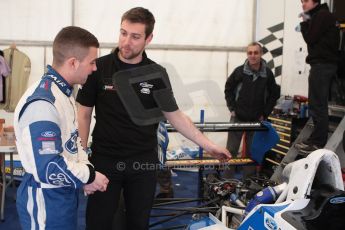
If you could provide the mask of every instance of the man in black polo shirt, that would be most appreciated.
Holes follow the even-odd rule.
[[[127,229],[148,229],[149,216],[155,192],[156,178],[155,168],[150,166],[158,163],[157,150],[157,124],[141,126],[134,124],[112,83],[112,75],[121,70],[126,70],[155,63],[147,58],[144,49],[151,42],[155,19],[151,12],[146,9],[138,7],[128,11],[122,16],[118,47],[113,53],[102,57],[97,60],[97,71],[90,75],[77,96],[77,101],[79,105],[78,113],[79,131],[83,147],[87,145],[93,107],[95,107],[96,117],[96,123],[93,132],[91,161],[97,170],[106,175],[109,179],[107,191],[103,193],[95,193],[89,197],[87,206],[86,221],[87,229],[111,229],[113,217],[118,205],[121,188],[123,189],[125,201]],[[187,116],[181,112],[173,99],[160,106],[165,117],[179,132],[199,145],[216,158],[223,160],[230,158],[230,154],[226,149],[217,146],[209,140],[198,130]],[[142,101],[150,101],[148,89],[140,96]],[[147,98],[142,100],[142,96]]]

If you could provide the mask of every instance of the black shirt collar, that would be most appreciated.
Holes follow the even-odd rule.
[[[131,69],[129,68],[138,67],[144,65],[149,64],[149,60],[145,51],[143,52],[142,57],[143,55],[141,62],[140,62],[136,64],[132,64],[126,63],[120,60],[118,56],[119,49],[118,47],[113,51],[114,55],[113,55],[116,67],[120,70]]]

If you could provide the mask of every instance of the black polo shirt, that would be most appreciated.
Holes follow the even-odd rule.
[[[85,83],[78,93],[76,101],[84,106],[92,107],[95,106],[96,122],[92,135],[92,149],[93,153],[118,158],[126,158],[145,154],[151,154],[153,159],[157,159],[156,151],[157,145],[157,124],[152,125],[140,126],[134,124],[120,99],[112,82],[112,77],[115,72],[155,63],[148,58],[144,52],[142,61],[137,64],[130,64],[122,62],[117,56],[118,50],[117,48],[114,53],[98,58],[96,62],[97,70],[90,75]],[[177,110],[178,106],[174,103],[166,106],[165,112],[172,112]],[[146,98],[145,100],[152,104],[153,98]],[[152,97],[152,93],[148,96]]]

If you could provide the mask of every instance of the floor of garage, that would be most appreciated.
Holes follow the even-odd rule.
[[[198,193],[198,188],[197,184],[198,178],[198,173],[194,172],[176,171],[175,176],[172,177],[173,182],[174,186],[174,193],[175,197],[192,198],[196,198]],[[8,188],[8,191],[6,195],[5,212],[5,221],[0,223],[0,229],[13,230],[18,230],[22,228],[20,228],[19,219],[16,211],[16,207],[14,198],[15,190],[12,188]],[[163,229],[170,229],[174,226],[184,226],[189,224],[191,220],[191,214],[189,215],[185,215],[167,222],[160,224],[156,225],[150,229],[154,230]],[[85,217],[86,203],[87,199],[81,192],[80,197],[78,216],[78,230],[85,229]],[[155,217],[150,219],[150,223],[155,223],[167,217]],[[152,213],[154,215],[161,214],[166,212],[159,210],[153,210]],[[182,204],[183,207],[197,205],[197,202],[192,202],[194,203]],[[157,185],[157,194],[160,188]]]

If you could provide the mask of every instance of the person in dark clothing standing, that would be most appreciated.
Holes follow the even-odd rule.
[[[302,0],[303,13],[301,15],[303,20],[300,24],[303,37],[307,44],[308,54],[306,61],[311,67],[308,80],[308,89],[309,113],[313,120],[314,128],[312,133],[307,139],[295,144],[296,149],[306,155],[316,150],[324,147],[327,142],[328,136],[328,99],[330,86],[332,78],[336,75],[337,70],[338,52],[340,37],[340,32],[336,24],[336,19],[330,12],[326,3],[320,5],[320,0]]]
[[[240,122],[254,122],[261,121],[267,118],[272,111],[275,105],[277,100],[280,96],[280,87],[276,84],[274,76],[272,72],[267,66],[265,60],[262,59],[263,50],[261,44],[254,42],[247,46],[247,58],[244,64],[236,68],[228,78],[225,85],[225,98],[229,109],[231,113],[231,122],[237,123]],[[227,148],[236,158],[238,152],[239,146],[241,142],[243,131],[232,131],[228,133]],[[249,151],[253,136],[253,132],[246,132],[246,148],[248,157],[252,156]],[[245,166],[243,172],[245,177],[249,176],[255,173],[255,166]],[[224,172],[224,176],[228,178],[233,177],[234,169],[229,169]]]
[[[79,129],[82,145],[86,148],[93,108],[95,106],[96,122],[93,132],[91,161],[97,170],[108,176],[109,182],[107,189],[103,194],[96,192],[88,198],[86,214],[86,229],[107,230],[111,229],[114,214],[118,206],[120,193],[122,188],[125,202],[126,222],[127,229],[140,230],[148,229],[149,216],[153,202],[156,184],[156,167],[158,163],[157,146],[157,130],[158,124],[146,125],[138,125],[133,122],[130,115],[122,101],[116,87],[112,84],[112,75],[122,70],[135,72],[141,67],[155,63],[148,58],[145,52],[145,47],[152,41],[155,19],[151,12],[141,7],[128,10],[122,17],[118,44],[118,48],[112,53],[96,60],[97,71],[90,75],[77,96]],[[180,111],[171,93],[170,100],[160,106],[165,117],[179,132],[199,145],[212,155],[222,161],[230,158],[230,154],[226,149],[217,146],[203,135],[186,115]],[[150,85],[150,89],[137,94],[144,101],[153,101],[153,96],[151,91],[155,90],[156,85]]]

